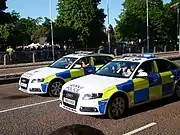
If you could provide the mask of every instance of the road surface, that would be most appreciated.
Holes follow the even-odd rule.
[[[16,82],[15,84],[1,85],[0,88],[0,135],[25,135],[29,134],[34,135],[46,135],[59,128],[68,125],[75,124],[79,124],[88,125],[94,128],[101,130],[104,134],[109,135],[130,135],[135,133],[138,135],[179,135],[180,133],[179,127],[180,123],[180,101],[175,101],[174,99],[170,98],[156,102],[140,106],[132,109],[128,112],[126,117],[118,120],[113,120],[107,119],[102,116],[83,116],[66,111],[58,107],[59,103],[58,98],[54,98],[45,96],[33,95],[29,95],[22,92],[18,91],[18,85]]]

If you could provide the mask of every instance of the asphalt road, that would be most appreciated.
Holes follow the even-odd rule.
[[[11,84],[7,85],[1,85],[0,88],[0,135],[46,135],[59,128],[67,125],[76,124],[80,124],[87,125],[94,128],[101,130],[104,134],[109,135],[130,135],[134,133],[138,135],[180,135],[180,129],[179,127],[180,123],[180,102],[170,98],[158,101],[131,109],[127,112],[127,116],[121,119],[117,120],[113,120],[107,119],[102,116],[83,116],[66,111],[58,107],[59,103],[58,98],[53,98],[45,96],[33,95],[29,95],[22,92],[18,91],[18,84]]]

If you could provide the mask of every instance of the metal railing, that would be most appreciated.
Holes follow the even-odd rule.
[[[15,64],[23,63],[36,62],[51,61],[53,60],[52,51],[50,50],[28,50],[26,51],[16,51],[12,56],[12,61],[10,61],[10,59],[7,53],[5,52],[0,52],[0,65]],[[145,52],[145,51],[144,47],[133,46],[129,47],[121,46],[122,47],[115,48],[111,48],[111,54],[120,55],[124,53],[141,53]],[[56,49],[55,52],[55,59],[61,58],[62,56],[73,53],[76,51],[92,51],[96,53],[99,53],[98,48],[82,48],[80,49],[67,49],[66,51],[63,49]],[[171,51],[175,51],[175,49],[169,49],[165,46],[164,48],[160,47],[156,47],[150,48],[150,52],[162,52]],[[104,50],[100,52],[107,53],[108,53],[108,47],[104,47]]]

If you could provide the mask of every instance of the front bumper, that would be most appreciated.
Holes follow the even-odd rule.
[[[83,115],[104,115],[105,113],[106,104],[102,104],[101,101],[96,100],[98,99],[88,100],[83,100],[81,97],[81,95],[77,100],[77,101],[74,106],[69,104],[65,102],[64,98],[67,98],[63,96],[65,94],[60,94],[60,102],[59,107],[69,111],[75,113]],[[72,100],[74,99],[69,99]]]
[[[19,81],[19,90],[26,93],[33,94],[46,94],[47,92],[47,82],[46,84],[38,83],[30,83],[30,80],[26,79],[24,80],[27,80],[23,82],[21,81],[22,77]]]

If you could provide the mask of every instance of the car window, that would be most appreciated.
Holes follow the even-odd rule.
[[[81,58],[76,62],[72,68],[82,68],[83,66],[82,67],[82,63],[83,61],[85,65],[89,65],[90,63],[90,57],[84,57],[82,58]]]
[[[113,58],[109,56],[93,56],[95,66],[96,65],[103,65],[111,61]]]
[[[61,58],[50,65],[48,67],[54,68],[67,69],[77,60],[77,58],[71,57],[63,57]]]
[[[161,59],[157,59],[159,60],[154,60],[156,61],[159,73],[170,71],[171,69],[170,63],[168,61]]]
[[[146,61],[141,64],[137,71],[135,75],[139,73],[138,72],[139,70],[143,70],[145,72],[149,75],[155,72],[153,64],[153,61],[149,60],[151,61]]]
[[[140,62],[124,61],[112,61],[110,62],[104,66],[95,73],[96,75],[100,75],[105,76],[112,77],[125,78],[129,78],[134,71],[137,66],[139,63]]]

